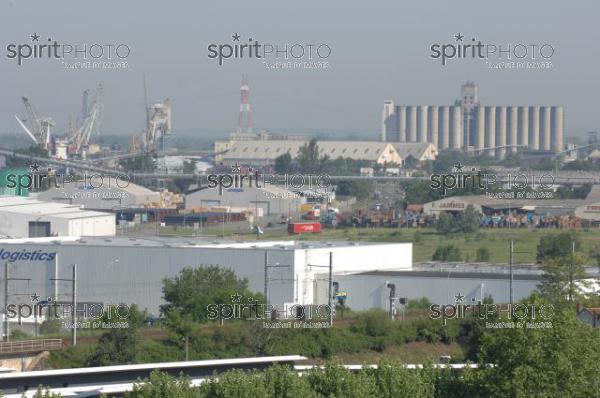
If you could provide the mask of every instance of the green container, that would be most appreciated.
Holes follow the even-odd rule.
[[[9,181],[8,179],[10,175],[20,176],[28,174],[28,169],[24,168],[5,168],[0,170],[0,195],[19,196],[28,196],[28,189],[23,187],[22,188],[16,187],[12,188],[8,188]],[[12,181],[18,181],[18,177],[12,179]]]

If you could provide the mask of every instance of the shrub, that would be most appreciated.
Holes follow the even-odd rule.
[[[453,245],[447,245],[445,246],[438,246],[432,257],[432,260],[437,261],[462,261],[462,255],[460,250],[457,246]]]
[[[488,262],[490,259],[490,252],[488,248],[486,247],[481,247],[477,249],[476,254],[475,261],[478,262]]]

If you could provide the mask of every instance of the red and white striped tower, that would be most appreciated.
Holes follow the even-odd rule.
[[[242,84],[240,89],[241,97],[237,131],[238,134],[252,134],[252,127],[251,110],[249,100],[249,90],[248,79],[246,74],[242,74]]]

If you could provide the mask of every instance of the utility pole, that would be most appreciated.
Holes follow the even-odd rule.
[[[573,296],[572,298],[573,290],[573,274],[575,258],[575,241],[572,241],[572,254],[571,261],[569,267],[569,295],[568,293],[569,298],[569,302],[572,302]]]
[[[281,264],[278,262],[272,265],[269,265],[269,261],[268,250],[265,250],[264,257],[264,294],[265,302],[264,309],[269,312],[269,320],[272,316],[272,309],[269,305],[269,277],[268,268],[288,268],[292,266],[285,264]],[[257,311],[257,317],[258,315],[258,309]]]
[[[5,339],[8,343],[9,339],[9,326],[7,313],[8,299],[8,283],[9,273],[8,262],[5,262],[5,278],[4,289],[5,293],[4,298],[4,333]]]
[[[5,339],[8,343],[10,340],[10,334],[8,316],[7,311],[9,292],[8,290],[9,284],[8,282],[13,280],[28,281],[32,280],[28,278],[9,278],[9,263],[5,261],[5,265],[4,292],[4,329]],[[37,322],[36,325],[37,328]]]
[[[53,278],[50,280],[72,282],[72,324],[73,322],[72,329],[72,345],[75,346],[77,341],[77,320],[76,316],[77,296],[77,291],[76,287],[77,283],[77,264],[73,264],[72,271],[72,279],[57,278]]]
[[[268,250],[265,250],[264,257],[264,292],[265,308],[268,308]]]
[[[513,258],[514,246],[514,242],[511,238],[509,248],[509,270],[510,274],[509,291],[511,310],[512,312],[513,298]]]
[[[331,327],[333,326],[334,308],[332,307],[333,281],[333,252],[329,252],[329,275],[328,298],[328,302],[330,315],[329,318],[329,326]]]
[[[72,345],[75,346],[77,339],[77,320],[76,315],[77,301],[76,297],[77,293],[76,287],[77,273],[77,265],[73,263],[72,276],[72,320],[73,324],[72,333]]]
[[[186,335],[185,338],[185,360],[188,361],[189,359],[189,336]]]

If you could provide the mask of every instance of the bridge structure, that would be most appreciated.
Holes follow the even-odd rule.
[[[0,155],[11,156],[17,158],[64,168],[70,168],[74,170],[96,173],[100,173],[105,176],[128,176],[131,181],[138,179],[148,178],[165,179],[189,179],[199,181],[207,181],[209,174],[171,173],[163,173],[131,172],[123,170],[112,169],[101,167],[85,162],[53,159],[33,156],[16,152],[12,150],[0,147]],[[550,175],[554,184],[561,185],[600,184],[600,173],[596,172],[550,171],[526,171],[516,173],[521,174],[527,173],[530,175],[534,174],[540,176],[546,174]],[[416,181],[425,181],[430,180],[431,175],[409,176],[373,176],[351,175],[329,175],[323,174],[332,182],[348,180],[359,180],[389,182]],[[511,182],[514,177],[506,173],[497,174],[496,182]],[[307,180],[310,176],[315,180],[322,176],[316,175],[313,176],[303,175]]]

